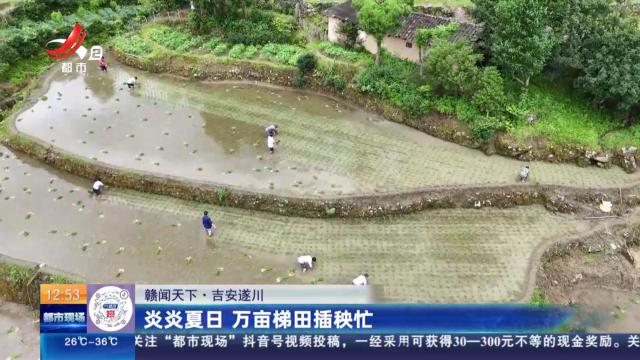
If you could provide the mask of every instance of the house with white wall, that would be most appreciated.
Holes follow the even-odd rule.
[[[416,62],[419,62],[419,50],[415,42],[417,29],[432,28],[441,25],[445,25],[453,21],[459,23],[458,31],[452,37],[453,40],[462,39],[466,39],[472,42],[477,41],[480,28],[478,25],[472,23],[460,21],[453,18],[436,16],[424,13],[412,12],[407,16],[402,27],[393,35],[387,36],[383,39],[382,46],[396,57]],[[324,14],[328,20],[328,32],[327,36],[329,41],[339,43],[344,42],[344,35],[340,33],[341,23],[348,22],[358,23],[357,12],[350,0],[325,10]],[[373,54],[377,53],[377,45],[374,37],[362,31],[359,31],[358,39],[364,48]]]

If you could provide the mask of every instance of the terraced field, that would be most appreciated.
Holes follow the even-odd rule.
[[[160,77],[113,64],[106,75],[90,67],[86,76],[51,73],[41,99],[16,117],[16,126],[19,131],[74,154],[124,168],[139,170],[196,181],[214,182],[253,191],[297,196],[326,197],[347,194],[404,191],[440,186],[495,185],[515,183],[522,162],[497,156],[488,157],[480,152],[440,140],[408,127],[380,119],[376,116],[322,96],[288,89],[279,89],[251,83],[225,83],[203,84]],[[617,167],[608,170],[535,162],[531,164],[532,182],[586,187],[618,186],[640,181],[640,174],[628,175]],[[279,143],[273,156],[266,149],[264,127],[271,123],[279,124]],[[140,76],[140,87],[130,92],[122,83],[133,74]]]
[[[22,259],[45,263],[52,267],[84,275],[88,281],[134,281],[138,283],[315,283],[347,283],[360,272],[367,271],[373,284],[382,288],[385,302],[502,302],[518,300],[523,294],[535,249],[549,239],[565,237],[587,229],[589,225],[569,217],[552,215],[540,207],[522,207],[505,210],[442,210],[417,213],[401,217],[374,220],[312,219],[285,217],[236,209],[209,206],[123,190],[109,189],[103,199],[89,197],[87,181],[62,174],[27,159],[17,157],[9,150],[0,148],[3,155],[0,159],[0,253]],[[294,269],[296,256],[303,253],[311,253],[318,257],[317,269],[311,273],[289,272]],[[211,211],[219,230],[209,243],[199,224],[199,216],[205,207]]]

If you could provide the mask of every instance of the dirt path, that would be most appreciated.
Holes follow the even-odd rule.
[[[550,238],[566,237],[588,229],[588,224],[566,216],[555,216],[537,206],[508,209],[465,210],[461,209],[431,211],[372,221],[359,220],[294,218],[230,208],[212,207],[153,195],[113,189],[101,200],[89,198],[87,181],[64,175],[26,159],[22,160],[6,149],[2,149],[0,184],[0,253],[26,260],[46,263],[52,267],[83,275],[90,281],[116,281],[146,283],[242,283],[275,284],[280,277],[283,283],[309,283],[320,280],[329,283],[349,283],[354,276],[363,271],[369,272],[372,284],[381,286],[386,301],[407,302],[505,302],[518,300],[526,289],[529,269],[535,249]],[[295,257],[303,253],[311,253],[319,258],[316,272],[303,275],[296,271],[293,277],[287,279],[290,270],[295,268]],[[212,212],[219,231],[209,245],[199,223],[200,212],[206,207]],[[120,268],[125,272],[117,277]]]

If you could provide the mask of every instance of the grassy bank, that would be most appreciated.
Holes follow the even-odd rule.
[[[580,95],[573,93],[564,86],[554,86],[549,80],[541,80],[530,86],[523,107],[533,114],[537,114],[538,120],[531,126],[524,121],[515,123],[511,132],[520,143],[524,144],[536,137],[542,137],[555,144],[572,144],[584,146],[597,150],[601,149],[606,150],[632,145],[640,147],[640,125],[630,128],[619,128],[619,121],[610,113],[594,106],[585,101]]]
[[[66,276],[51,273],[47,270],[46,266],[42,268],[36,264],[29,263],[7,258],[0,256],[0,296],[6,300],[20,303],[28,305],[37,310],[39,307],[39,294],[41,284],[55,283],[56,284],[69,284],[78,282]]]

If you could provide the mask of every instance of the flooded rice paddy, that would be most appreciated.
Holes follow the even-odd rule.
[[[429,211],[389,219],[361,220],[295,218],[238,209],[217,207],[119,189],[107,189],[102,199],[89,196],[89,181],[60,173],[0,147],[0,253],[82,275],[88,281],[101,282],[172,283],[252,283],[256,284],[299,283],[347,284],[361,272],[369,272],[371,284],[381,287],[385,302],[504,302],[517,300],[523,293],[535,249],[546,241],[571,235],[589,228],[587,224],[569,217],[552,215],[538,206],[509,209],[460,209]],[[296,268],[296,256],[309,252],[318,258],[316,270],[302,275]],[[217,234],[209,241],[199,223],[203,209],[209,209],[218,227]]]
[[[260,192],[290,195],[326,197],[347,194],[402,191],[432,186],[495,184],[513,184],[522,162],[497,156],[488,157],[478,151],[442,141],[408,127],[380,119],[376,116],[320,95],[288,89],[270,87],[256,83],[198,83],[145,73],[112,63],[108,74],[89,67],[87,74],[64,74],[58,69],[46,78],[47,89],[36,103],[17,116],[16,126],[19,131],[77,155],[121,167],[200,181],[208,181]],[[542,163],[532,163],[532,182],[593,187],[620,185],[640,179],[640,175],[626,175],[619,167],[608,170]],[[279,124],[278,144],[274,154],[268,153],[264,128],[271,123]],[[123,83],[132,75],[139,76],[139,87],[131,92]]]
[[[39,359],[39,331],[38,316],[27,306],[9,302],[5,302],[0,299],[0,359]]]

